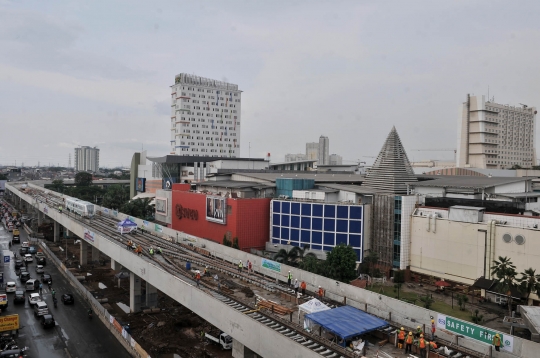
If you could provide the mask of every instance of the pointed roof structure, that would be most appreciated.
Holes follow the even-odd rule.
[[[373,165],[367,174],[362,186],[366,186],[374,189],[382,193],[407,194],[407,183],[417,182],[417,178],[414,173],[398,134],[394,126],[390,132],[378,156]]]

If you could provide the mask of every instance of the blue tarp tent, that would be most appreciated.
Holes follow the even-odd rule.
[[[375,330],[388,326],[387,322],[358,309],[350,306],[344,306],[333,309],[305,315],[305,320],[307,320],[311,323],[319,325],[325,330],[343,338],[342,346],[345,346],[346,340],[350,340],[355,337],[369,332]]]
[[[126,219],[122,221],[117,223],[118,230],[121,234],[125,233],[129,233],[137,228],[137,224],[127,218]]]

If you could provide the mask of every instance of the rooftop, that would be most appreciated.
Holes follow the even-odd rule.
[[[525,181],[530,179],[526,178],[506,177],[493,177],[471,176],[438,176],[436,179],[423,181],[416,183],[410,183],[411,187],[437,187],[452,188],[475,189],[490,188],[499,185],[508,184]]]
[[[147,159],[153,162],[159,163],[174,164],[181,164],[188,165],[192,164],[196,162],[202,162],[225,161],[265,161],[265,158],[242,158],[220,157],[198,156],[167,155],[162,157],[147,157]]]
[[[250,188],[259,189],[266,188],[275,187],[275,184],[264,184],[256,182],[235,181],[229,180],[224,180],[222,181],[207,181],[198,183],[195,185],[202,187],[215,187],[231,189],[243,189]]]
[[[277,178],[306,179],[314,179],[315,183],[347,183],[351,184],[356,183],[361,184],[364,180],[364,176],[353,174],[319,173],[270,173],[267,172],[263,173],[240,173],[238,174],[246,177],[275,182]]]

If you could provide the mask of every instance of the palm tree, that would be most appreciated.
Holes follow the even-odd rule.
[[[496,277],[495,278],[498,283],[498,288],[499,292],[503,293],[507,293],[508,299],[508,304],[509,316],[511,316],[512,300],[511,290],[517,287],[516,277],[517,273],[515,269],[515,266],[508,257],[499,256],[499,261],[495,260],[493,261],[493,265],[491,275]]]
[[[306,245],[302,248],[296,246],[291,249],[290,252],[294,257],[295,255],[294,261],[300,260],[299,261],[299,263],[303,261],[304,259],[308,257],[312,257],[317,258],[317,256],[313,253],[306,253],[310,246]],[[291,253],[294,251],[296,253]]]
[[[297,251],[294,248],[288,251],[285,249],[280,249],[274,256],[274,260],[278,262],[282,263],[286,265],[290,265],[294,263],[295,262],[298,255]]]
[[[529,268],[520,273],[521,277],[517,280],[519,283],[521,291],[526,294],[526,301],[528,305],[529,297],[531,293],[540,293],[540,275],[536,275],[536,270]]]

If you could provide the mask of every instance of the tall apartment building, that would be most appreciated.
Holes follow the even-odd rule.
[[[82,146],[78,148],[75,148],[74,165],[74,171],[84,171],[99,172],[99,148],[95,147],[94,148],[87,146]]]
[[[175,77],[175,83],[171,88],[171,134],[170,145],[172,154],[191,156],[229,157],[240,157],[241,99],[241,93],[237,85],[188,74],[182,73]]]
[[[329,141],[328,137],[324,136],[319,137],[318,156],[318,165],[328,165],[330,164],[329,155]]]
[[[468,96],[462,108],[462,117],[458,124],[457,167],[467,167],[489,169],[505,169],[517,165],[528,168],[536,164],[535,137],[535,117],[537,112],[535,107],[529,107],[525,105],[518,107],[486,101],[484,96]]]
[[[333,154],[329,156],[329,165],[342,165],[343,161],[343,160],[342,156],[335,154]]]
[[[289,162],[298,161],[307,160],[307,156],[304,154],[298,153],[300,154],[286,154],[285,157],[285,162]]]
[[[318,142],[309,142],[311,143],[306,143],[306,159],[309,160],[318,160],[319,144]]]

